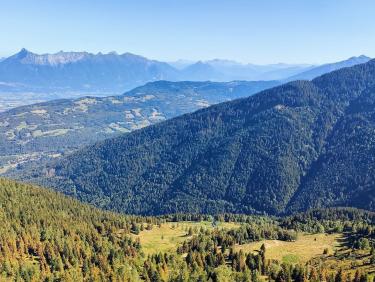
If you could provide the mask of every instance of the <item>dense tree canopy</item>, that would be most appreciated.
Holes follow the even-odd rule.
[[[275,218],[229,214],[219,214],[214,216],[194,214],[176,214],[157,217],[145,217],[127,216],[101,211],[55,192],[3,179],[0,180],[0,281],[132,281],[172,282],[209,281],[213,282],[232,281],[261,281],[266,276],[275,281],[367,281],[355,279],[367,279],[370,270],[367,266],[375,261],[374,240],[375,235],[374,220],[374,213],[353,209],[341,209],[315,210],[285,218]],[[358,250],[366,265],[353,267],[356,276],[350,278],[350,270],[330,269],[319,256],[305,265],[282,263],[268,258],[267,248],[264,244],[255,252],[236,251],[234,247],[266,239],[293,242],[298,239],[298,232],[307,232],[315,233],[334,232],[344,232],[349,240],[346,246],[354,252]],[[175,250],[155,253],[146,257],[143,253],[140,241],[134,238],[135,234],[148,231],[167,221],[172,221],[177,224],[186,220],[199,222],[203,220],[212,222],[213,228],[209,229],[203,227],[186,230],[186,238],[182,243],[176,244]],[[241,223],[233,228],[223,228],[215,227],[216,223],[223,221]],[[336,255],[335,262],[339,266],[341,257]]]
[[[128,132],[205,107],[214,104],[242,97],[246,97],[265,89],[272,87],[280,83],[273,81],[249,82],[245,81],[227,82],[179,82],[157,81],[134,89],[119,96],[101,97],[86,97],[78,99],[70,99],[58,100],[15,108],[5,112],[0,112],[0,173],[22,175],[23,170],[34,163],[38,167],[41,161],[46,161],[71,152],[90,144]]]
[[[271,214],[279,214],[316,207],[337,206],[351,206],[373,209],[375,185],[374,155],[375,125],[374,113],[375,60],[365,64],[340,70],[323,76],[311,81],[297,81],[268,90],[251,97],[220,104],[96,144],[52,164],[43,170],[39,169],[29,175],[30,179],[104,208],[127,213],[146,214],[152,215],[179,212],[208,213],[214,214],[223,212],[240,213],[265,212]]]
[[[84,279],[101,280],[105,281],[117,277],[130,277],[135,274],[131,271],[134,259],[140,254],[140,244],[130,238],[129,233],[131,218],[102,211],[80,203],[76,200],[63,196],[51,191],[2,179],[0,179],[0,281],[2,276],[29,281],[41,281],[46,278],[59,279],[66,281],[80,281]]]

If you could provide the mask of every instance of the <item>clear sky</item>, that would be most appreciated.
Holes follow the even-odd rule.
[[[61,51],[76,51],[103,52],[116,51],[120,53],[127,52],[143,55],[150,58],[169,61],[180,59],[204,60],[213,58],[234,59],[242,62],[263,63],[321,63],[335,61],[362,54],[375,57],[375,0],[147,0],[32,0],[0,0],[0,57],[13,54],[23,47],[37,53],[46,53]]]

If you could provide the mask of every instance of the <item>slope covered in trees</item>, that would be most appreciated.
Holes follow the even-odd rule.
[[[273,81],[216,83],[212,82],[176,82],[158,81],[137,88],[122,95],[102,98],[98,97],[89,97],[73,100],[59,100],[16,108],[0,114],[0,174],[9,172],[13,169],[16,173],[21,174],[24,167],[30,164],[52,159],[76,150],[84,146],[137,129],[218,103],[252,95],[262,90],[278,85],[278,82]]]
[[[131,277],[132,273],[131,269],[135,258],[139,257],[140,249],[139,243],[130,238],[131,218],[104,212],[52,191],[3,179],[0,179],[0,281],[7,277],[17,281],[51,281],[43,280],[48,278],[52,281],[82,281],[87,278],[96,281],[119,277]]]
[[[335,280],[337,276],[350,277],[350,273],[356,271],[356,276],[366,277],[375,269],[370,265],[375,261],[374,244],[374,213],[351,209],[316,210],[282,219],[253,216],[226,214],[213,216],[194,214],[178,214],[159,217],[143,217],[125,216],[99,210],[57,193],[37,187],[0,178],[0,281],[154,281],[211,281],[215,282],[230,281],[261,281],[261,275],[270,277],[275,281],[319,281],[317,277],[323,277],[325,281],[360,281],[352,279]],[[238,249],[247,244],[263,240],[276,240],[299,244],[298,235],[304,236],[303,232],[341,234],[344,230],[348,240],[340,248],[351,252],[349,258],[340,253],[329,257],[323,254],[313,257],[307,265],[289,264],[271,258],[265,245],[260,248],[259,252],[246,252]],[[191,227],[183,236],[183,241],[177,241],[172,250],[155,252],[147,256],[143,255],[142,246],[136,237],[159,227],[171,220],[171,227],[186,223],[196,225],[193,231]],[[223,222],[239,222],[231,228],[215,227]],[[353,255],[357,255],[360,260],[348,267],[344,261],[352,259]],[[346,266],[341,270],[336,269],[338,265]],[[333,260],[336,268],[329,268]],[[314,244],[322,244],[315,239]],[[206,223],[211,223],[208,229]]]
[[[292,82],[263,92],[251,97],[220,104],[100,143],[82,150],[57,162],[30,174],[31,179],[83,200],[105,208],[128,213],[149,214],[159,214],[177,212],[219,213],[224,211],[245,213],[262,212],[277,214],[316,207],[331,206],[351,206],[374,209],[374,196],[373,143],[375,139],[372,95],[375,84],[375,60],[365,64],[340,70],[309,81]]]

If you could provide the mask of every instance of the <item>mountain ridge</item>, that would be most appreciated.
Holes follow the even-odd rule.
[[[299,74],[304,73],[309,79],[338,68],[364,62],[365,57],[353,58],[342,62],[334,67],[327,65],[320,66],[288,64],[274,64],[266,65],[244,64],[229,60],[217,59],[196,62],[180,61],[169,63],[151,59],[130,53],[119,54],[112,52],[106,54],[100,53],[95,54],[86,52],[60,52],[53,54],[39,54],[23,49],[17,53],[0,61],[0,111],[19,105],[27,104],[59,98],[73,98],[87,96],[110,96],[117,95],[149,82],[160,80],[179,81],[203,81],[224,82],[237,80],[258,81],[271,80],[288,81],[302,78]],[[13,92],[18,94],[9,97]]]
[[[96,54],[87,52],[86,51],[78,52],[72,51],[68,52],[60,51],[56,53],[50,54],[49,53],[43,54],[37,54],[30,51],[24,48],[22,48],[19,52],[12,56],[4,59],[8,60],[12,60],[17,61],[24,64],[49,65],[55,66],[61,64],[75,63],[75,62],[95,57],[130,58],[146,61],[157,62],[156,60],[150,60],[144,57],[127,52],[122,54],[118,54],[115,52],[111,52],[104,54],[100,52]]]
[[[311,69],[290,77],[286,80],[288,81],[297,80],[310,80],[327,73],[343,68],[365,63],[371,60],[372,59],[364,55],[359,55],[361,56],[355,56],[351,57],[348,59],[334,63],[323,64],[323,65],[315,67]]]
[[[101,54],[103,53],[93,54],[85,52],[61,52],[54,54],[45,54],[41,55],[35,54],[23,48],[21,51],[14,55],[7,58],[0,63],[0,81],[4,83],[17,83],[22,84],[25,90],[36,91],[85,91],[89,93],[93,91],[111,91],[114,93],[122,93],[122,92],[151,81],[167,78],[173,80],[177,78],[178,71],[166,63],[148,59],[140,56],[127,53],[119,55],[115,53]]]
[[[319,157],[329,156],[330,162],[340,164],[349,171],[354,171],[356,166],[349,161],[351,157],[365,161],[363,154],[371,149],[375,137],[371,127],[375,126],[374,113],[371,107],[375,95],[368,95],[375,86],[375,59],[368,63],[342,69],[322,76],[310,81],[295,81],[264,91],[253,96],[219,104],[154,125],[116,138],[107,140],[91,146],[49,165],[43,173],[32,171],[30,180],[43,184],[101,207],[127,213],[154,214],[181,212],[214,213],[227,212],[244,213],[265,212],[271,214],[280,214],[326,206],[351,206],[373,210],[375,200],[373,171],[369,168],[365,171],[356,169],[359,174],[355,177],[342,169],[336,171],[332,165],[320,165]],[[352,108],[366,109],[357,115],[366,122],[368,146],[361,147],[358,134],[350,139],[343,138],[359,125],[357,121],[350,127],[339,130],[340,121],[351,118],[346,111]],[[349,140],[346,146],[336,145],[329,137],[336,134],[336,141]],[[342,187],[334,179],[347,179],[347,187]],[[340,150],[349,146],[359,151],[353,154],[353,149],[346,151]],[[314,175],[311,170],[326,172]],[[340,156],[346,156],[345,161],[341,161]],[[371,163],[370,157],[365,163]]]
[[[237,81],[225,83],[203,82],[177,82],[160,81],[149,83],[118,96],[100,97],[85,97],[77,99],[64,99],[15,108],[0,114],[0,175],[14,169],[19,170],[30,162],[36,162],[69,153],[85,145],[126,132],[152,124],[217,103],[251,95],[264,89],[278,85],[277,81],[261,82],[243,82]]]

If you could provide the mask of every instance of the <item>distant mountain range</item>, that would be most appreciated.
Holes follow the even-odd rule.
[[[215,59],[217,60],[204,61],[206,62],[201,61],[188,65],[182,69],[182,77],[192,80],[230,81],[235,80],[282,80],[299,73],[314,68],[310,65],[295,65],[283,64],[265,65],[243,64],[233,61]]]
[[[18,173],[29,164],[58,157],[100,140],[128,132],[183,114],[218,103],[248,96],[265,89],[273,87],[280,83],[273,81],[245,82],[240,81],[223,83],[207,82],[175,82],[160,81],[150,83],[119,96],[101,97],[87,97],[74,100],[58,100],[16,108],[0,114],[0,174],[11,171],[15,167]]]
[[[110,91],[114,93],[120,93],[127,89],[133,88],[151,81],[167,79],[175,79],[177,74],[176,69],[165,63],[147,59],[143,57],[127,53],[119,55],[115,53],[103,54],[100,53],[95,55],[85,52],[61,52],[54,54],[49,54],[41,55],[35,54],[23,48],[20,52],[4,60],[0,64],[0,83],[8,85],[8,92],[10,84],[14,90],[29,91],[80,91],[87,92]]]
[[[366,63],[372,59],[366,56],[362,55],[358,57],[352,57],[346,60],[339,62],[335,63],[327,64],[320,66],[315,67],[298,74],[291,77],[287,79],[290,81],[297,80],[310,80],[322,75],[342,68],[349,67],[360,64]]]
[[[113,53],[105,54],[93,54],[85,52],[61,52],[54,54],[45,54],[41,55],[35,54],[23,48],[20,52],[0,62],[0,90],[7,91],[13,90],[18,91],[78,91],[89,93],[102,91],[107,92],[119,93],[150,82],[159,80],[180,81],[218,81],[222,82],[236,80],[278,80],[303,71],[312,67],[305,65],[246,65],[231,61],[219,60],[192,63],[184,61],[176,62],[175,67],[168,63],[152,60],[136,55],[128,53],[122,54]]]
[[[326,65],[317,67],[310,65],[295,65],[283,64],[265,65],[243,64],[227,60],[215,60],[194,62],[186,61],[180,61],[173,63],[162,62],[148,59],[144,57],[128,53],[120,54],[115,53],[101,54],[103,53],[93,54],[85,52],[61,52],[54,54],[46,54],[40,55],[23,49],[18,53],[0,61],[0,92],[7,92],[66,93],[68,98],[70,92],[78,92],[82,96],[92,94],[103,97],[102,93],[121,93],[146,83],[159,80],[180,81],[215,81],[220,82],[238,80],[258,81],[263,80],[285,80],[306,78],[310,79],[327,72],[346,66],[350,66],[356,63],[363,63],[367,58],[363,56],[356,58],[352,58],[337,65]]]
[[[49,164],[44,169],[38,168],[28,173],[27,180],[41,183],[100,207],[133,214],[159,214],[179,212],[200,213],[241,213],[264,212],[277,215],[316,207],[347,206],[375,210],[375,60],[367,63],[329,73],[310,81],[295,81],[265,91],[250,97],[219,104],[95,144]],[[87,102],[74,105],[83,111],[91,103]],[[49,114],[39,109],[35,114],[44,115]],[[33,126],[21,124],[19,128]],[[137,116],[136,110],[128,113]]]

